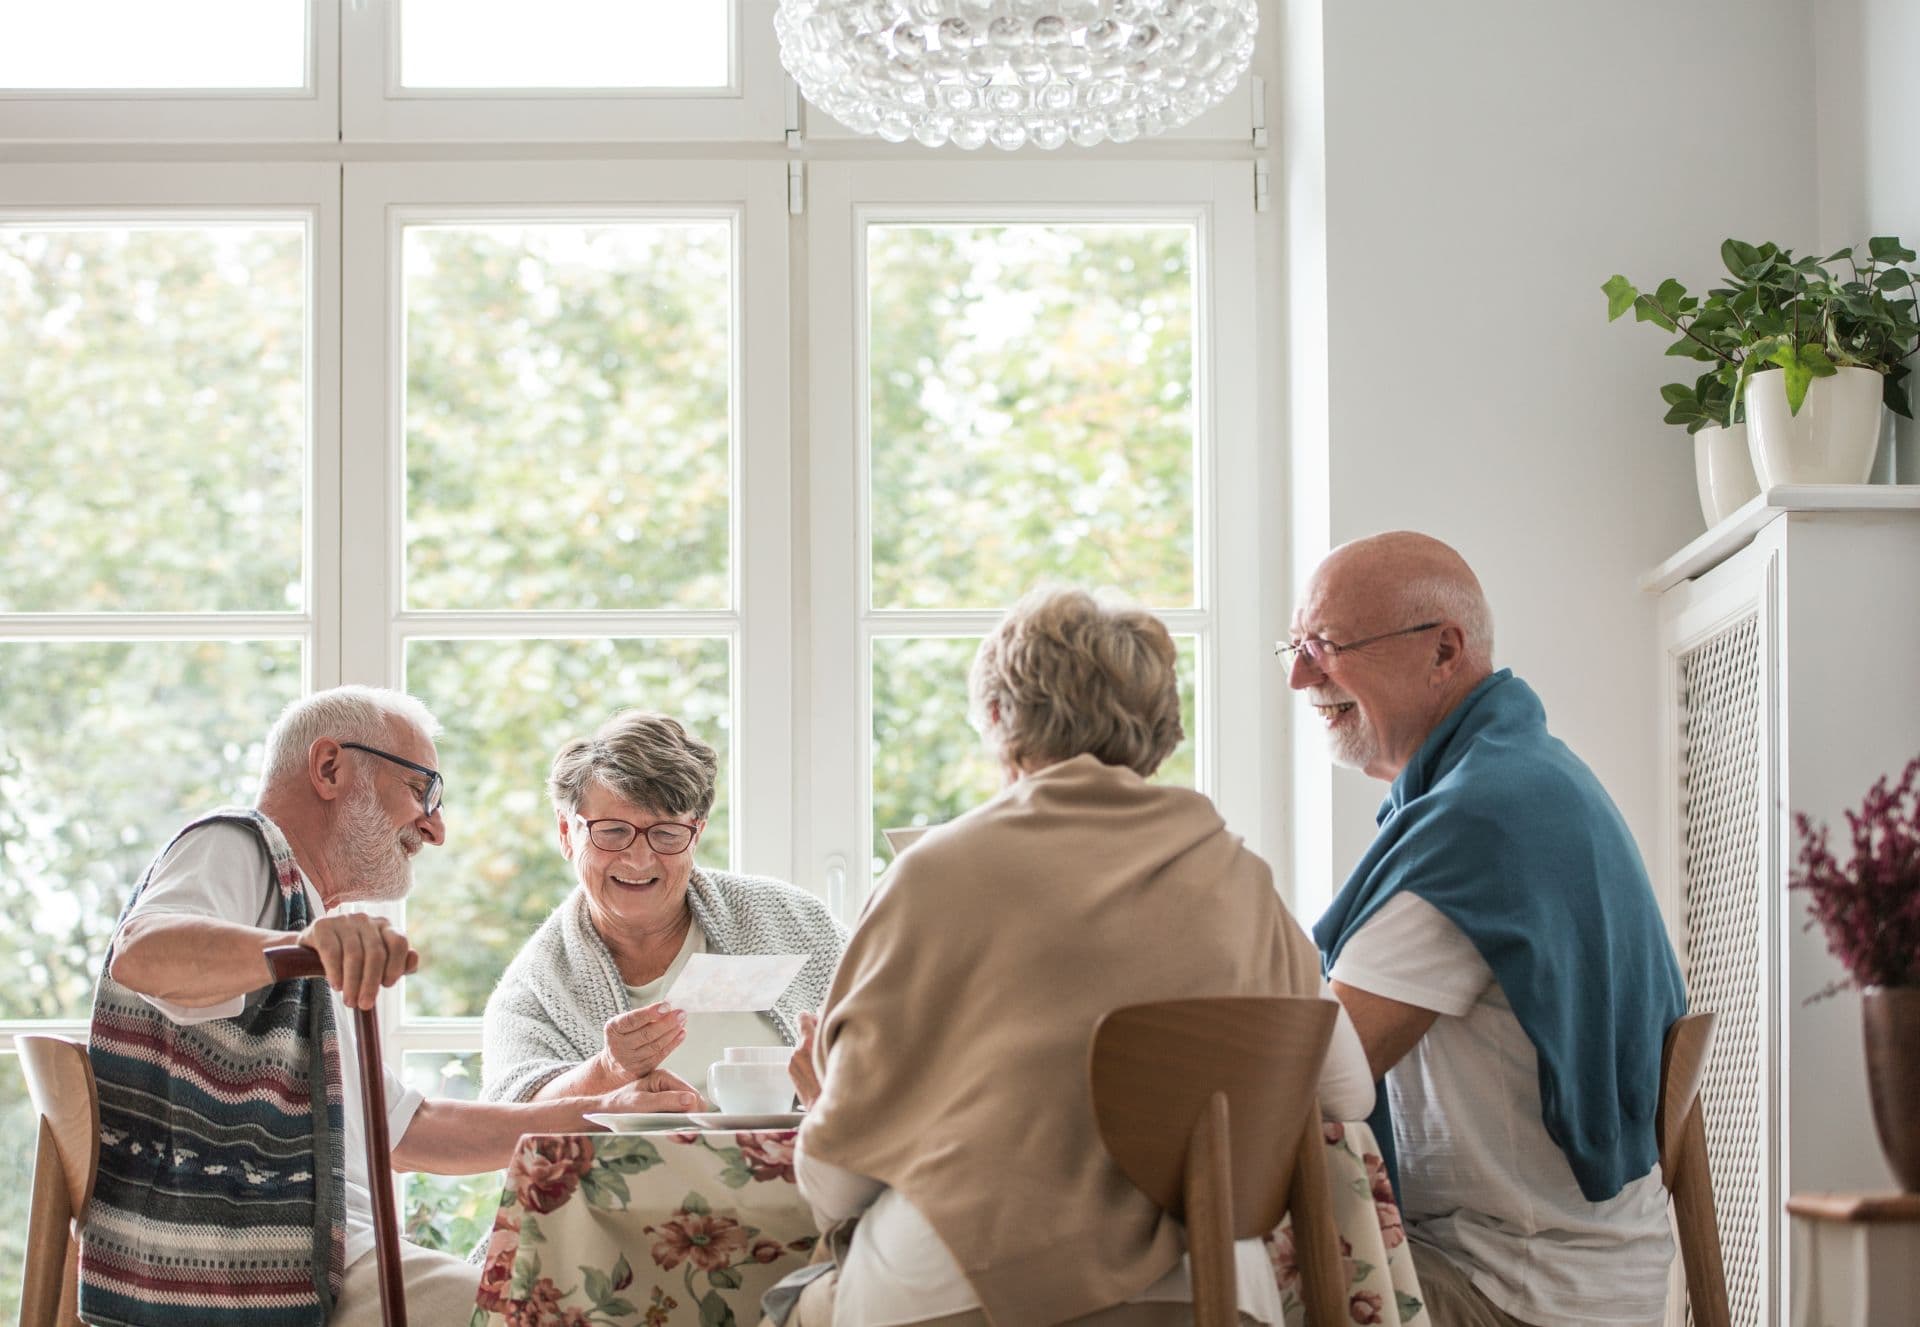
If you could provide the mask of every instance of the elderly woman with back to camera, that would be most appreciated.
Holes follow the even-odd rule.
[[[1101,1144],[1085,1073],[1091,1032],[1104,1014],[1132,1003],[1206,996],[1326,997],[1315,947],[1283,906],[1266,865],[1241,845],[1205,795],[1148,780],[1182,739],[1173,639],[1151,613],[1056,589],[1025,597],[981,644],[969,675],[970,713],[1003,769],[1004,787],[988,802],[925,835],[899,857],[853,933],[821,1015],[792,1061],[795,1082],[811,1107],[800,1128],[795,1173],[823,1228],[859,1216],[836,1272],[807,1283],[787,1321],[793,1323],[1165,1322],[1192,1321],[1178,1225],[1123,1176]],[[1347,1119],[1373,1106],[1371,1078],[1353,1026],[1341,1016],[1318,1088],[1323,1111]],[[1259,1321],[1282,1322],[1273,1268],[1259,1239],[1238,1246],[1242,1311]]]
[[[564,743],[554,758],[548,782],[561,851],[578,883],[511,962],[485,1009],[482,1099],[513,1101],[594,1094],[662,1068],[698,1085],[727,1046],[792,1045],[800,1038],[800,1014],[818,1008],[845,942],[845,932],[815,896],[774,879],[709,870],[694,864],[694,853],[715,799],[717,754],[670,717],[631,709],[614,715],[594,735]],[[671,985],[690,956],[702,952],[733,954],[807,954],[809,961],[768,1013],[687,1013],[671,1007]]]

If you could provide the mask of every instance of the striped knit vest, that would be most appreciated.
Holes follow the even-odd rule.
[[[303,1327],[326,1322],[344,1272],[344,1177],[341,1076],[331,998],[322,978],[281,982],[238,1016],[181,1027],[110,976],[111,949],[95,992],[89,1051],[98,1087],[101,1135],[98,1178],[81,1231],[78,1311],[88,1324],[136,1327],[189,1323]],[[259,837],[271,860],[271,875],[260,884],[277,898],[280,930],[300,931],[313,919],[302,877],[279,827],[253,809],[227,807],[193,822],[180,835],[215,821],[240,825]],[[129,901],[129,910],[153,876],[158,856]]]

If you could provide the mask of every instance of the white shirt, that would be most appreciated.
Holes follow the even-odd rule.
[[[894,1327],[978,1309],[979,1299],[953,1255],[921,1212],[903,1195],[877,1181],[814,1158],[796,1146],[795,1176],[821,1230],[836,1221],[861,1213],[836,1290],[834,1324],[852,1327]],[[1340,1009],[1319,1084],[1321,1108],[1328,1118],[1361,1119],[1372,1112],[1374,1093],[1363,1048],[1346,1012]],[[1254,1237],[1234,1244],[1239,1311],[1264,1324],[1283,1324],[1284,1310],[1272,1263],[1262,1240]],[[1184,1260],[1138,1296],[1135,1302],[1190,1302],[1192,1297],[1188,1265]]]
[[[920,1211],[895,1189],[808,1156],[804,1148],[796,1147],[795,1168],[797,1183],[814,1208],[816,1221],[823,1230],[835,1220],[863,1212],[836,1285],[834,1327],[895,1327],[977,1310],[980,1301],[952,1254]],[[1272,1263],[1261,1239],[1238,1240],[1234,1248],[1239,1311],[1262,1323],[1283,1324],[1284,1311]],[[1134,1302],[1191,1302],[1192,1295],[1186,1260],[1141,1293]]]
[[[1334,980],[1440,1014],[1419,1042],[1387,1075],[1404,1217],[1409,1233],[1450,1256],[1489,1300],[1512,1316],[1541,1327],[1662,1324],[1673,1251],[1665,1190],[1658,1165],[1605,1203],[1586,1201],[1563,1153],[1545,1129],[1540,1101],[1537,1054],[1488,966],[1468,937],[1432,904],[1404,891],[1388,901],[1345,945],[1331,975]]]
[[[144,915],[190,915],[269,929],[278,923],[278,902],[268,886],[271,860],[254,834],[238,825],[219,823],[200,827],[186,834],[164,855],[128,918]],[[345,1189],[345,1261],[350,1265],[373,1248],[372,1202],[367,1173],[367,1148],[355,1022],[331,987],[343,1090]],[[214,1005],[190,1007],[148,996],[141,997],[174,1022],[186,1026],[238,1015],[265,990]],[[390,1143],[400,1141],[424,1098],[389,1070],[384,1075]],[[305,885],[309,905],[316,919],[326,912],[310,883]]]
[[[712,1096],[707,1081],[711,1065],[722,1059],[725,1048],[744,1046],[783,1046],[787,1044],[777,1025],[763,1012],[697,1012],[688,1014],[685,1040],[669,1054],[660,1067],[683,1078],[711,1102]],[[632,1007],[637,1008],[665,999],[671,1004],[671,987],[692,954],[708,952],[704,929],[695,921],[674,960],[660,978],[644,986],[625,986]]]

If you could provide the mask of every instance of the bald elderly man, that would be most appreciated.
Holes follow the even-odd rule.
[[[1493,620],[1477,578],[1453,548],[1424,535],[1399,531],[1336,548],[1315,572],[1291,624],[1289,680],[1319,711],[1335,761],[1390,783],[1374,841],[1314,930],[1335,993],[1352,1016],[1375,1074],[1386,1082],[1373,1121],[1395,1177],[1428,1308],[1439,1326],[1662,1323],[1672,1249],[1653,1127],[1664,1033],[1686,1009],[1681,976],[1632,835],[1590,769],[1548,730],[1541,701],[1522,679],[1492,666]]]

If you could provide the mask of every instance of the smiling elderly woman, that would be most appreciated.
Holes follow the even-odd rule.
[[[579,883],[512,961],[485,1009],[482,1098],[503,1101],[599,1094],[661,1067],[699,1086],[727,1046],[795,1044],[799,1013],[819,1007],[847,936],[816,897],[776,880],[707,870],[694,865],[694,853],[714,800],[718,757],[672,717],[625,710],[588,738],[569,741],[557,753],[547,782],[561,850]],[[702,952],[729,954],[808,954],[809,961],[769,1013],[684,1013],[670,1008],[671,985],[690,956]]]

